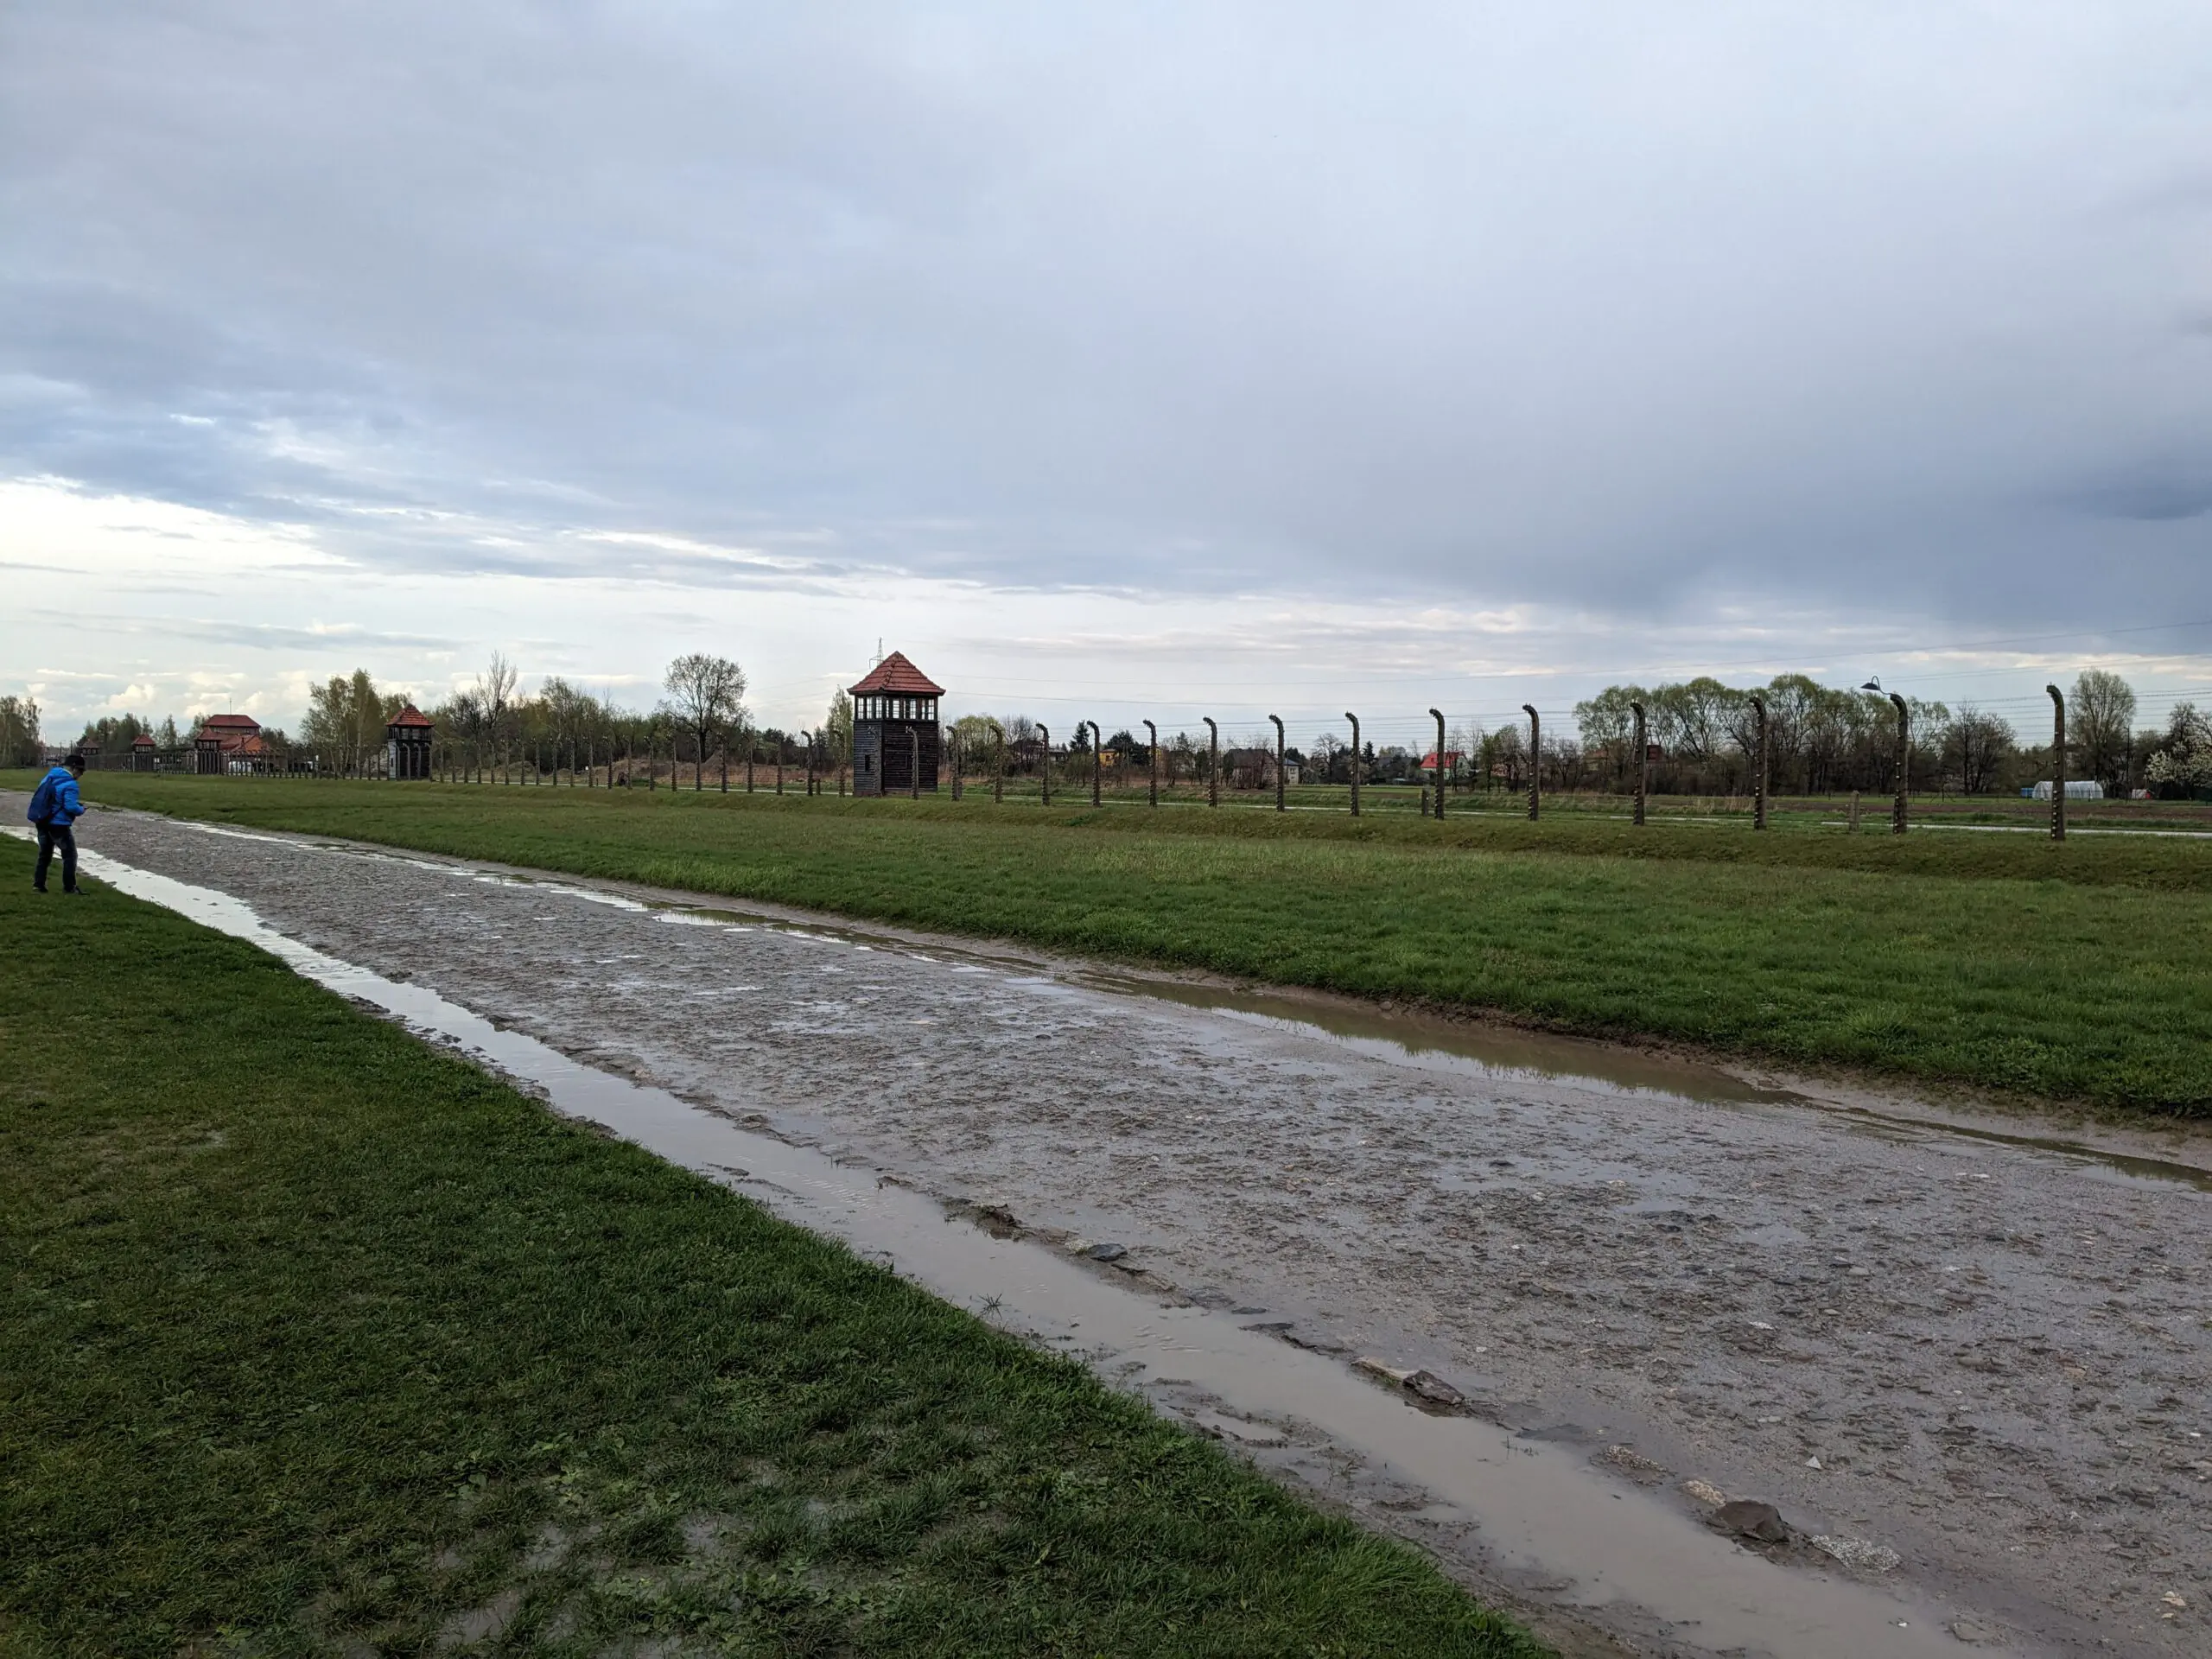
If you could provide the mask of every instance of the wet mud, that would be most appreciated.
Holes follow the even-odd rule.
[[[133,865],[235,895],[288,938],[437,995],[556,1050],[939,1201],[980,1236],[1154,1313],[1241,1333],[1294,1365],[1352,1380],[1404,1427],[1332,1433],[1234,1365],[1180,1377],[1167,1351],[1064,1328],[1058,1338],[1255,1459],[1422,1543],[1579,1651],[1922,1651],[1923,1643],[2029,1653],[2202,1654],[2212,1574],[2212,1196],[2198,1152],[2116,1151],[1792,1092],[1665,1058],[969,949],[417,857],[101,812],[85,823],[84,843]],[[1522,1537],[1474,1499],[1509,1484],[1494,1470],[1440,1473],[1477,1434],[1555,1470],[1565,1459],[1615,1510],[1562,1538],[1541,1526]],[[1700,1631],[1664,1592],[1592,1575],[1614,1529],[1637,1541],[1623,1566],[1708,1542],[1767,1574],[1738,1585],[1709,1565],[1713,1627]],[[1880,1643],[1719,1616],[1836,1594],[1828,1624],[1882,1612]],[[1708,1522],[1737,1498],[1771,1503],[1787,1538],[1723,1537]],[[1421,1400],[1388,1373],[1427,1373],[1458,1402]]]

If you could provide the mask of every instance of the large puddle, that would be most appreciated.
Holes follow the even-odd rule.
[[[1845,1576],[1772,1562],[1697,1524],[1666,1499],[1599,1475],[1574,1451],[1471,1417],[1431,1414],[1337,1358],[1303,1350],[1229,1312],[1165,1300],[1112,1281],[1097,1266],[1022,1237],[1002,1237],[872,1171],[754,1132],[660,1090],[585,1065],[421,986],[397,982],[278,933],[238,899],[87,853],[86,870],[125,892],[271,951],[299,972],[534,1087],[562,1114],[599,1123],[666,1159],[745,1192],[781,1215],[836,1237],[939,1295],[1030,1339],[1077,1354],[1103,1376],[1262,1459],[1270,1445],[1325,1442],[1318,1467],[1361,1466],[1366,1478],[1338,1490],[1413,1492],[1425,1522],[1474,1530],[1489,1578],[1516,1589],[1526,1605],[1589,1613],[1596,1625],[1662,1652],[1764,1653],[1803,1659],[1960,1651],[1933,1613]],[[1434,1049],[1457,1063],[1541,1067],[1548,1048],[1533,1039],[1505,1058]],[[1250,1019],[1319,1020],[1247,997],[1231,1009]],[[1399,1034],[1343,1030],[1339,1041],[1402,1043]],[[604,902],[640,902],[579,886],[567,890]],[[710,912],[667,915],[667,920],[714,923]],[[1623,1086],[1665,1088],[1657,1072]]]

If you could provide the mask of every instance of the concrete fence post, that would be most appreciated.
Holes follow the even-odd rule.
[[[910,744],[910,798],[918,801],[919,791],[919,760],[920,757],[918,726],[910,725],[907,728]]]
[[[1092,739],[1091,746],[1093,756],[1091,803],[1095,809],[1102,804],[1103,760],[1103,741],[1097,722],[1094,719],[1089,722]]]
[[[1275,781],[1275,810],[1280,813],[1286,810],[1285,796],[1286,785],[1286,750],[1284,724],[1279,716],[1272,715],[1267,716],[1275,727],[1277,736]]]
[[[1637,764],[1637,782],[1633,823],[1640,826],[1646,823],[1649,767],[1649,751],[1646,709],[1640,701],[1630,703],[1634,718],[1634,738]]]
[[[1539,714],[1533,705],[1525,703],[1522,706],[1529,716],[1530,724],[1529,798],[1528,817],[1530,821],[1536,821],[1540,815],[1541,789],[1541,732]]]
[[[805,794],[810,798],[817,792],[816,781],[816,734],[810,731],[807,734]]]
[[[1906,700],[1899,694],[1892,692],[1888,694],[1895,708],[1897,720],[1895,764],[1895,791],[1892,816],[1892,834],[1902,836],[1907,832],[1910,747],[1910,717]]]
[[[2064,699],[2061,689],[2052,683],[2046,689],[2054,706],[2054,736],[2053,742],[2051,837],[2055,841],[2063,841],[2066,834],[2066,741]]]
[[[1769,766],[1769,722],[1767,708],[1762,696],[1752,693],[1749,697],[1755,714],[1755,744],[1753,791],[1754,798],[1754,830],[1763,831],[1768,828],[1767,786]]]
[[[1355,817],[1360,817],[1361,742],[1359,722],[1356,715],[1348,711],[1344,715],[1351,726],[1352,735],[1350,777],[1351,798],[1351,814]]]
[[[1050,806],[1050,772],[1051,749],[1049,728],[1040,722],[1036,728],[1039,734],[1040,751],[1040,766],[1039,771],[1041,804]]]
[[[1159,804],[1160,755],[1156,723],[1146,719],[1143,722],[1147,728],[1148,763],[1148,804],[1155,809]]]
[[[1440,823],[1445,817],[1445,776],[1446,766],[1446,721],[1441,711],[1433,707],[1428,712],[1435,721],[1437,730],[1434,775],[1434,816]]]
[[[995,752],[996,760],[994,777],[994,803],[1002,804],[1007,763],[1007,744],[1004,728],[994,721],[993,727],[995,736]]]
[[[1202,716],[1202,721],[1209,727],[1208,798],[1209,807],[1217,807],[1219,804],[1218,777],[1218,734],[1217,724],[1213,718]]]
[[[956,803],[963,798],[963,774],[964,754],[959,732],[956,729],[947,734],[950,775],[950,797]]]

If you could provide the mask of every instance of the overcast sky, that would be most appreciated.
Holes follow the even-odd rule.
[[[675,651],[711,646],[747,664],[764,717],[801,725],[885,643],[913,655],[967,707],[1119,721],[1370,709],[1375,720],[1560,707],[1605,680],[1711,671],[1745,682],[1790,667],[2033,712],[2051,672],[2107,661],[2162,699],[2212,682],[2212,7],[2195,3],[1350,4],[454,4],[6,0],[0,40],[0,690],[33,690],[56,717],[234,707],[290,721],[310,678],[359,666],[435,699],[496,649],[640,702]]]

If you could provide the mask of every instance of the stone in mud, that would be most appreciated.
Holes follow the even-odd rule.
[[[1425,1369],[1409,1370],[1394,1367],[1374,1357],[1362,1357],[1353,1361],[1355,1368],[1390,1382],[1432,1408],[1463,1413],[1468,1408],[1465,1398],[1455,1387]]]
[[[1085,1253],[1093,1260],[1103,1262],[1116,1262],[1128,1255],[1126,1248],[1117,1243],[1100,1243],[1090,1246]]]
[[[1812,1538],[1813,1546],[1853,1570],[1885,1574],[1897,1567],[1902,1560],[1897,1551],[1886,1546],[1867,1541],[1837,1535],[1822,1535]]]
[[[1711,1524],[1738,1537],[1761,1543],[1781,1544],[1789,1541],[1792,1532],[1774,1505],[1758,1500],[1738,1499],[1722,1503],[1709,1518]]]

